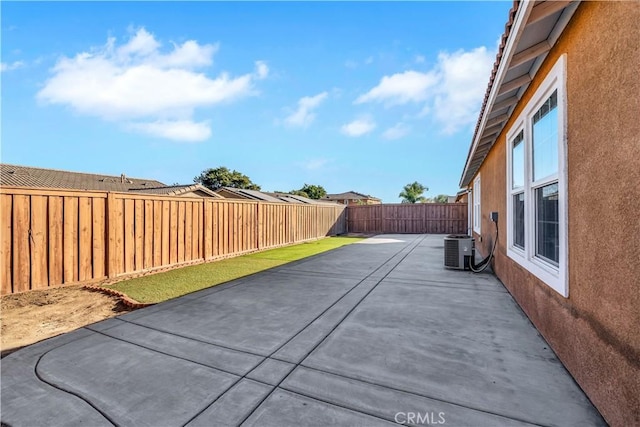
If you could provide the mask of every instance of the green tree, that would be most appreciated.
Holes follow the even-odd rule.
[[[421,195],[426,191],[428,191],[428,188],[416,181],[412,183],[405,185],[399,196],[402,200],[402,203],[418,203],[423,202],[428,199]]]
[[[288,194],[296,195],[308,198],[310,198],[308,194],[306,192],[299,190],[293,190],[288,192],[290,193]]]
[[[323,187],[319,185],[310,185],[305,183],[301,189],[297,190],[292,190],[289,194],[294,194],[313,199],[317,200],[323,198],[327,193]]]
[[[448,198],[449,196],[444,194],[441,194],[436,196],[432,199],[433,204],[434,203],[448,203]]]
[[[231,171],[226,167],[221,166],[215,169],[211,168],[205,170],[198,176],[194,178],[194,182],[199,183],[208,188],[214,191],[224,187],[228,187],[255,190],[260,190],[260,186],[252,182],[249,177],[235,170]]]

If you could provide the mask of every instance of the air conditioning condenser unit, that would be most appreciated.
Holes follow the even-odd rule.
[[[444,238],[444,264],[446,268],[457,269],[463,270],[468,269],[475,250],[474,245],[474,240],[471,236],[458,234],[459,235],[449,235]]]

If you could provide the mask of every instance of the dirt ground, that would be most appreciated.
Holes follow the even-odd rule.
[[[71,286],[4,296],[1,299],[0,311],[1,333],[0,345],[2,357],[22,347],[81,327],[89,324],[121,314],[131,310],[114,297],[83,289],[79,286]]]

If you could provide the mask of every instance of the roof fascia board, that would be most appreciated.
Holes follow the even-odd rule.
[[[527,19],[535,3],[535,0],[526,0],[520,6],[516,13],[516,17],[506,44],[504,53],[499,64],[495,79],[490,92],[488,100],[486,104],[487,108],[483,111],[483,115],[479,129],[475,136],[471,152],[467,159],[465,166],[459,185],[463,188],[465,179],[471,159],[474,157],[478,143],[483,134],[490,111],[498,95],[499,89],[508,70],[510,61],[514,54],[514,50],[518,43],[526,26]]]

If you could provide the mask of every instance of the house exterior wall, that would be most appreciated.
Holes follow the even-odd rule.
[[[479,171],[481,180],[482,242],[476,234],[476,246],[484,257],[490,250],[495,232],[489,217],[491,211],[499,211],[500,238],[495,254],[494,271],[552,347],[579,384],[611,425],[640,425],[640,250],[637,239],[640,234],[640,113],[640,2],[582,2],[521,100]],[[507,133],[551,68],[562,54],[566,54],[567,138],[568,280],[569,298],[563,297],[507,256],[506,239],[506,177]]]

